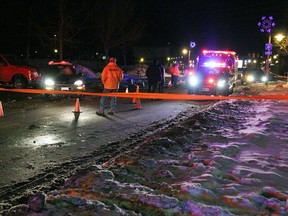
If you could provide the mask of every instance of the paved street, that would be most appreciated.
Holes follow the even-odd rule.
[[[118,99],[117,111],[114,116],[108,116],[102,117],[95,114],[99,104],[99,97],[87,97],[80,101],[80,113],[77,117],[73,112],[76,102],[75,98],[50,101],[46,101],[34,95],[28,97],[23,101],[19,100],[7,102],[3,102],[3,108],[5,116],[0,118],[0,138],[1,151],[0,156],[1,160],[0,173],[1,171],[0,185],[1,189],[0,197],[13,185],[25,183],[28,179],[36,181],[49,173],[49,170],[61,168],[63,164],[72,164],[77,160],[77,164],[81,164],[89,163],[89,159],[97,157],[101,161],[113,156],[112,150],[106,151],[105,148],[112,148],[118,150],[115,154],[125,150],[126,145],[133,145],[134,141],[140,140],[162,128],[167,126],[177,119],[181,119],[180,112],[193,112],[207,106],[208,102],[177,101],[155,100],[141,100],[141,109],[137,110],[131,99]],[[170,92],[187,93],[183,87],[176,90],[169,89]],[[72,171],[71,166],[65,172]],[[127,143],[127,140],[131,143],[123,145],[121,143]]]

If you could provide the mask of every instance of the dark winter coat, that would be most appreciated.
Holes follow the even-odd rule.
[[[152,64],[148,67],[146,71],[146,75],[147,77],[149,82],[157,82],[161,81],[161,70],[159,66],[155,63]]]

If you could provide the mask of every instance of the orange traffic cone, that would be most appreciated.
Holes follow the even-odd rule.
[[[137,98],[136,101],[136,109],[141,109],[141,103],[140,98]]]
[[[139,93],[139,87],[140,86],[136,85],[136,93]],[[132,103],[136,103],[137,98],[136,100],[135,96],[132,100]]]
[[[76,113],[80,113],[80,105],[79,98],[77,98],[76,101],[74,109],[74,111],[72,112]]]
[[[2,102],[0,100],[0,117],[4,116],[4,114],[2,106]]]

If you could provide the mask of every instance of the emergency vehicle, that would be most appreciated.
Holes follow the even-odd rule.
[[[210,50],[203,50],[199,57],[198,57],[195,69],[193,71],[189,71],[187,77],[186,81],[186,85],[188,90],[188,94],[200,94],[223,95],[227,96],[232,93],[237,81],[238,73],[237,61],[236,52],[232,51]]]

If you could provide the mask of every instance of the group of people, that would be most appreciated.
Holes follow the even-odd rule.
[[[155,59],[151,65],[150,64],[146,71],[146,75],[148,80],[148,92],[154,93],[158,90],[159,93],[163,93],[164,86],[165,82],[165,68],[156,60]],[[171,87],[173,87],[177,88],[178,86],[178,81],[180,73],[179,66],[176,62],[169,67],[171,78]]]
[[[101,75],[101,80],[104,86],[103,93],[118,92],[119,86],[123,78],[123,72],[121,68],[116,64],[116,60],[114,57],[110,57],[108,64],[104,68]],[[165,81],[165,68],[157,60],[153,60],[152,64],[150,64],[146,71],[146,75],[148,80],[148,93],[155,93],[157,90],[159,93],[163,93]],[[171,79],[171,83],[173,87],[177,87],[178,80],[179,74],[180,76],[180,71],[177,64],[173,64],[170,68]],[[104,116],[104,112],[107,100],[107,96],[102,96],[100,100],[100,108],[96,112],[97,115]],[[111,97],[110,104],[110,108],[108,112],[109,115],[114,115],[115,110],[116,106],[116,97]]]

